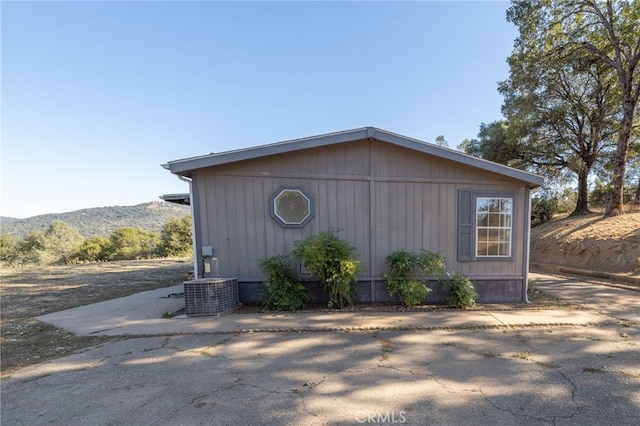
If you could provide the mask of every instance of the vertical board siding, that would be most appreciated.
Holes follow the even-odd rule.
[[[265,171],[272,174],[288,173],[313,175],[326,174],[362,176],[368,175],[368,158],[362,154],[368,149],[369,141],[355,141],[348,144],[334,145],[275,155],[258,159],[216,166],[215,173],[236,173],[259,174]]]
[[[206,208],[199,213],[208,218],[203,229],[203,245],[212,245],[219,260],[220,274],[225,276],[260,277],[259,261],[270,256],[290,253],[295,242],[312,234],[332,230],[355,247],[363,269],[369,271],[369,246],[368,231],[369,227],[368,182],[352,181],[243,177],[233,176],[209,176],[202,192],[207,194]],[[315,217],[305,228],[284,228],[269,215],[269,198],[282,186],[301,186],[315,199]]]
[[[450,240],[450,236],[455,234],[455,221],[449,219],[451,209],[455,209],[447,185],[441,185],[435,186],[427,183],[403,182],[377,182],[375,186],[376,196],[375,212],[377,216],[374,239],[377,253],[374,253],[375,273],[379,275],[386,270],[385,260],[388,255],[396,251],[403,250],[416,253],[425,250],[443,254],[449,258],[454,245]]]
[[[423,249],[447,256],[447,269],[473,277],[520,276],[523,270],[522,228],[527,220],[523,217],[525,197],[517,182],[501,181],[496,176],[445,160],[436,160],[427,155],[373,140],[324,147],[206,169],[193,174],[194,188],[200,201],[197,205],[200,218],[200,244],[213,246],[219,261],[219,275],[259,280],[263,276],[258,266],[261,259],[290,252],[295,241],[332,229],[356,248],[361,265],[359,274],[378,281],[387,268],[385,258],[397,249],[418,252]],[[509,261],[457,261],[458,190],[463,188],[478,191],[510,191],[515,194],[514,259]],[[284,228],[270,216],[269,198],[280,186],[300,186],[310,193],[315,202],[315,217],[303,228]],[[485,183],[487,179],[493,179],[492,183]]]
[[[223,180],[224,184],[221,190],[224,194],[222,199],[225,207],[224,213],[226,225],[226,240],[223,242],[225,249],[223,253],[224,257],[225,269],[231,277],[238,277],[243,261],[238,262],[239,258],[238,226],[241,222],[238,219],[238,214],[237,209],[240,207],[236,204],[241,193],[237,191],[234,184],[238,179],[231,179],[226,176]]]
[[[438,244],[432,251],[440,252],[444,254],[447,259],[450,263],[451,255],[448,250],[448,243],[452,236],[455,235],[455,231],[450,230],[447,226],[448,220],[448,216],[454,212],[455,212],[455,205],[448,205],[448,185],[442,185],[438,185],[438,196],[437,200],[438,206],[438,213],[437,215],[438,221],[435,225],[438,236]]]

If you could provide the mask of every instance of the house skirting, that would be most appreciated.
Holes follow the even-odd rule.
[[[485,278],[471,279],[478,294],[477,303],[521,303],[526,302],[526,288],[523,278],[511,277],[507,278]],[[386,284],[383,280],[365,280],[357,282],[354,303],[400,303],[397,296],[391,297],[388,292]],[[263,304],[265,291],[264,283],[250,279],[246,280],[238,279],[239,299],[241,303],[249,305]],[[448,292],[443,283],[438,281],[429,281],[428,286],[432,290],[423,301],[424,304],[446,304]],[[328,295],[320,286],[318,282],[312,281],[302,282],[309,291],[310,299],[309,303],[316,304],[328,303]]]

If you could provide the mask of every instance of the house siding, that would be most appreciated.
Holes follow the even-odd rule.
[[[516,212],[525,212],[526,194],[519,190],[523,183],[468,166],[376,140],[365,139],[354,142],[299,151],[201,169],[192,172],[194,196],[200,201],[194,206],[198,249],[202,246],[214,246],[214,254],[218,259],[219,275],[239,277],[240,297],[244,303],[255,302],[255,294],[263,278],[259,268],[259,260],[275,255],[289,253],[295,242],[308,236],[332,229],[356,248],[360,261],[358,301],[389,301],[381,276],[386,270],[385,257],[397,250],[418,251],[422,249],[443,254],[447,259],[447,270],[465,274],[484,288],[480,301],[524,301],[522,290],[526,268],[523,262],[523,247],[520,243],[527,222],[522,214],[515,215],[513,260],[479,261],[460,261],[457,256],[458,210],[458,192],[462,189],[486,192],[513,192]],[[315,216],[304,228],[284,228],[269,215],[269,198],[282,186],[302,187],[315,199]],[[432,301],[443,301],[442,291],[433,291]]]

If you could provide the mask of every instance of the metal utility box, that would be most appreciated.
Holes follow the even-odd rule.
[[[187,316],[217,316],[223,313],[240,308],[238,286],[238,282],[236,278],[203,278],[184,282],[185,311]]]

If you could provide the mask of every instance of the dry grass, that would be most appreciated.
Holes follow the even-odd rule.
[[[193,265],[188,259],[156,259],[151,260],[112,262],[91,264],[0,269],[2,284],[0,288],[0,342],[2,353],[0,367],[3,374],[16,368],[52,359],[101,342],[107,337],[82,337],[40,322],[35,317],[80,306],[130,295],[138,292],[175,285],[185,280]]]
[[[635,276],[640,276],[640,212],[633,212],[622,215],[604,219],[601,214],[597,214],[575,217],[559,216],[550,222],[533,228],[531,234],[531,261],[536,263],[563,265],[597,271]]]

